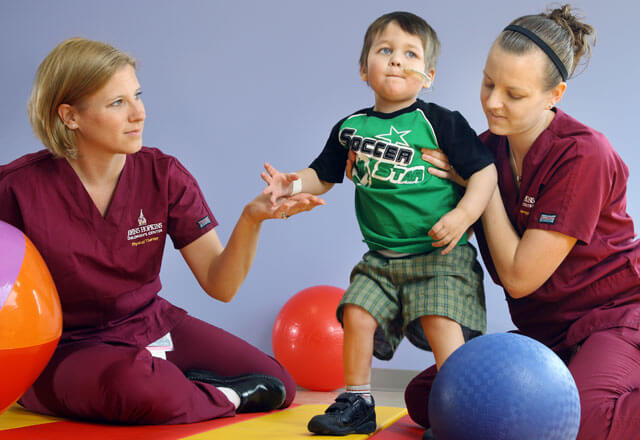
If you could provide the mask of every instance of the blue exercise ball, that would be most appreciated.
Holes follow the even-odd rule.
[[[580,420],[580,400],[575,381],[562,360],[546,346],[529,337],[510,333],[496,333],[475,338],[459,348],[445,361],[435,378],[429,398],[429,417],[434,437],[438,440],[573,440],[577,437]]]

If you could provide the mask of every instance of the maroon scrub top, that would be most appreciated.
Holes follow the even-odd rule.
[[[614,327],[640,328],[640,244],[635,239],[633,222],[626,210],[626,189],[629,170],[602,134],[584,125],[558,109],[554,109],[556,114],[548,128],[540,134],[524,158],[520,190],[516,186],[510,165],[508,139],[485,131],[480,137],[495,155],[500,192],[511,223],[521,237],[528,228],[555,231],[576,238],[577,242],[564,261],[543,285],[527,297],[516,299],[506,295],[513,322],[523,333],[539,340],[553,348],[562,349],[577,344],[596,331]],[[494,281],[501,284],[488,250],[482,228],[476,228],[483,259]]]
[[[50,270],[60,296],[63,312],[63,341],[85,340],[132,344],[144,346],[166,333],[185,317],[186,312],[158,296],[161,286],[159,274],[167,234],[171,237],[174,247],[181,248],[215,227],[217,223],[193,177],[174,157],[164,154],[158,149],[143,147],[138,153],[128,155],[110,205],[103,218],[73,169],[64,158],[55,158],[46,150],[24,156],[7,165],[0,166],[0,219],[19,228],[30,238],[42,255]]]

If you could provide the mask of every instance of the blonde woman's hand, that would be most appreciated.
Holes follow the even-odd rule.
[[[325,201],[317,196],[306,193],[299,193],[292,196],[279,197],[274,206],[268,194],[262,194],[258,196],[245,207],[245,214],[249,216],[256,224],[267,219],[286,219],[302,212],[309,211],[317,206],[325,204]]]

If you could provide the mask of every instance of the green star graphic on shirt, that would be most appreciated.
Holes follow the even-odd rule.
[[[375,138],[383,140],[391,144],[407,146],[409,145],[404,138],[407,134],[411,133],[411,130],[401,131],[396,130],[395,127],[391,126],[389,133],[376,135]]]

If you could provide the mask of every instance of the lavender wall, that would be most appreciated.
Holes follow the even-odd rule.
[[[0,108],[0,164],[41,148],[30,130],[26,115],[26,102],[35,70],[44,56],[61,40],[73,36],[104,40],[139,58],[139,74],[148,116],[143,143],[177,155],[198,180],[220,223],[217,231],[225,242],[244,204],[263,187],[259,175],[263,162],[268,159],[283,170],[295,170],[307,165],[321,149],[332,125],[347,113],[373,103],[371,92],[359,78],[357,62],[364,30],[373,19],[392,8],[412,11],[428,19],[440,36],[442,48],[434,90],[422,97],[461,111],[479,133],[487,127],[478,100],[481,73],[488,48],[502,27],[517,16],[544,10],[546,1],[491,0],[483,2],[451,1],[332,1],[165,1],[157,0],[121,1],[0,1],[0,75],[3,104]],[[254,267],[237,297],[229,304],[217,303],[202,293],[179,253],[168,246],[163,269],[164,296],[199,317],[222,327],[271,352],[270,330],[278,311],[291,295],[308,286],[326,284],[347,287],[350,270],[365,250],[353,213],[351,184],[338,185],[326,197],[327,205],[307,215],[280,222],[266,222]],[[633,31],[640,6],[633,2],[574,1],[600,33],[590,67],[571,82],[560,108],[606,134],[631,169],[628,200],[630,214],[640,211],[640,185],[636,174],[640,168],[637,137],[640,64],[637,55],[638,35]],[[384,368],[419,369],[431,363],[433,357],[404,342],[391,362],[375,361],[374,366]],[[486,281],[490,332],[512,329],[501,290]]]

